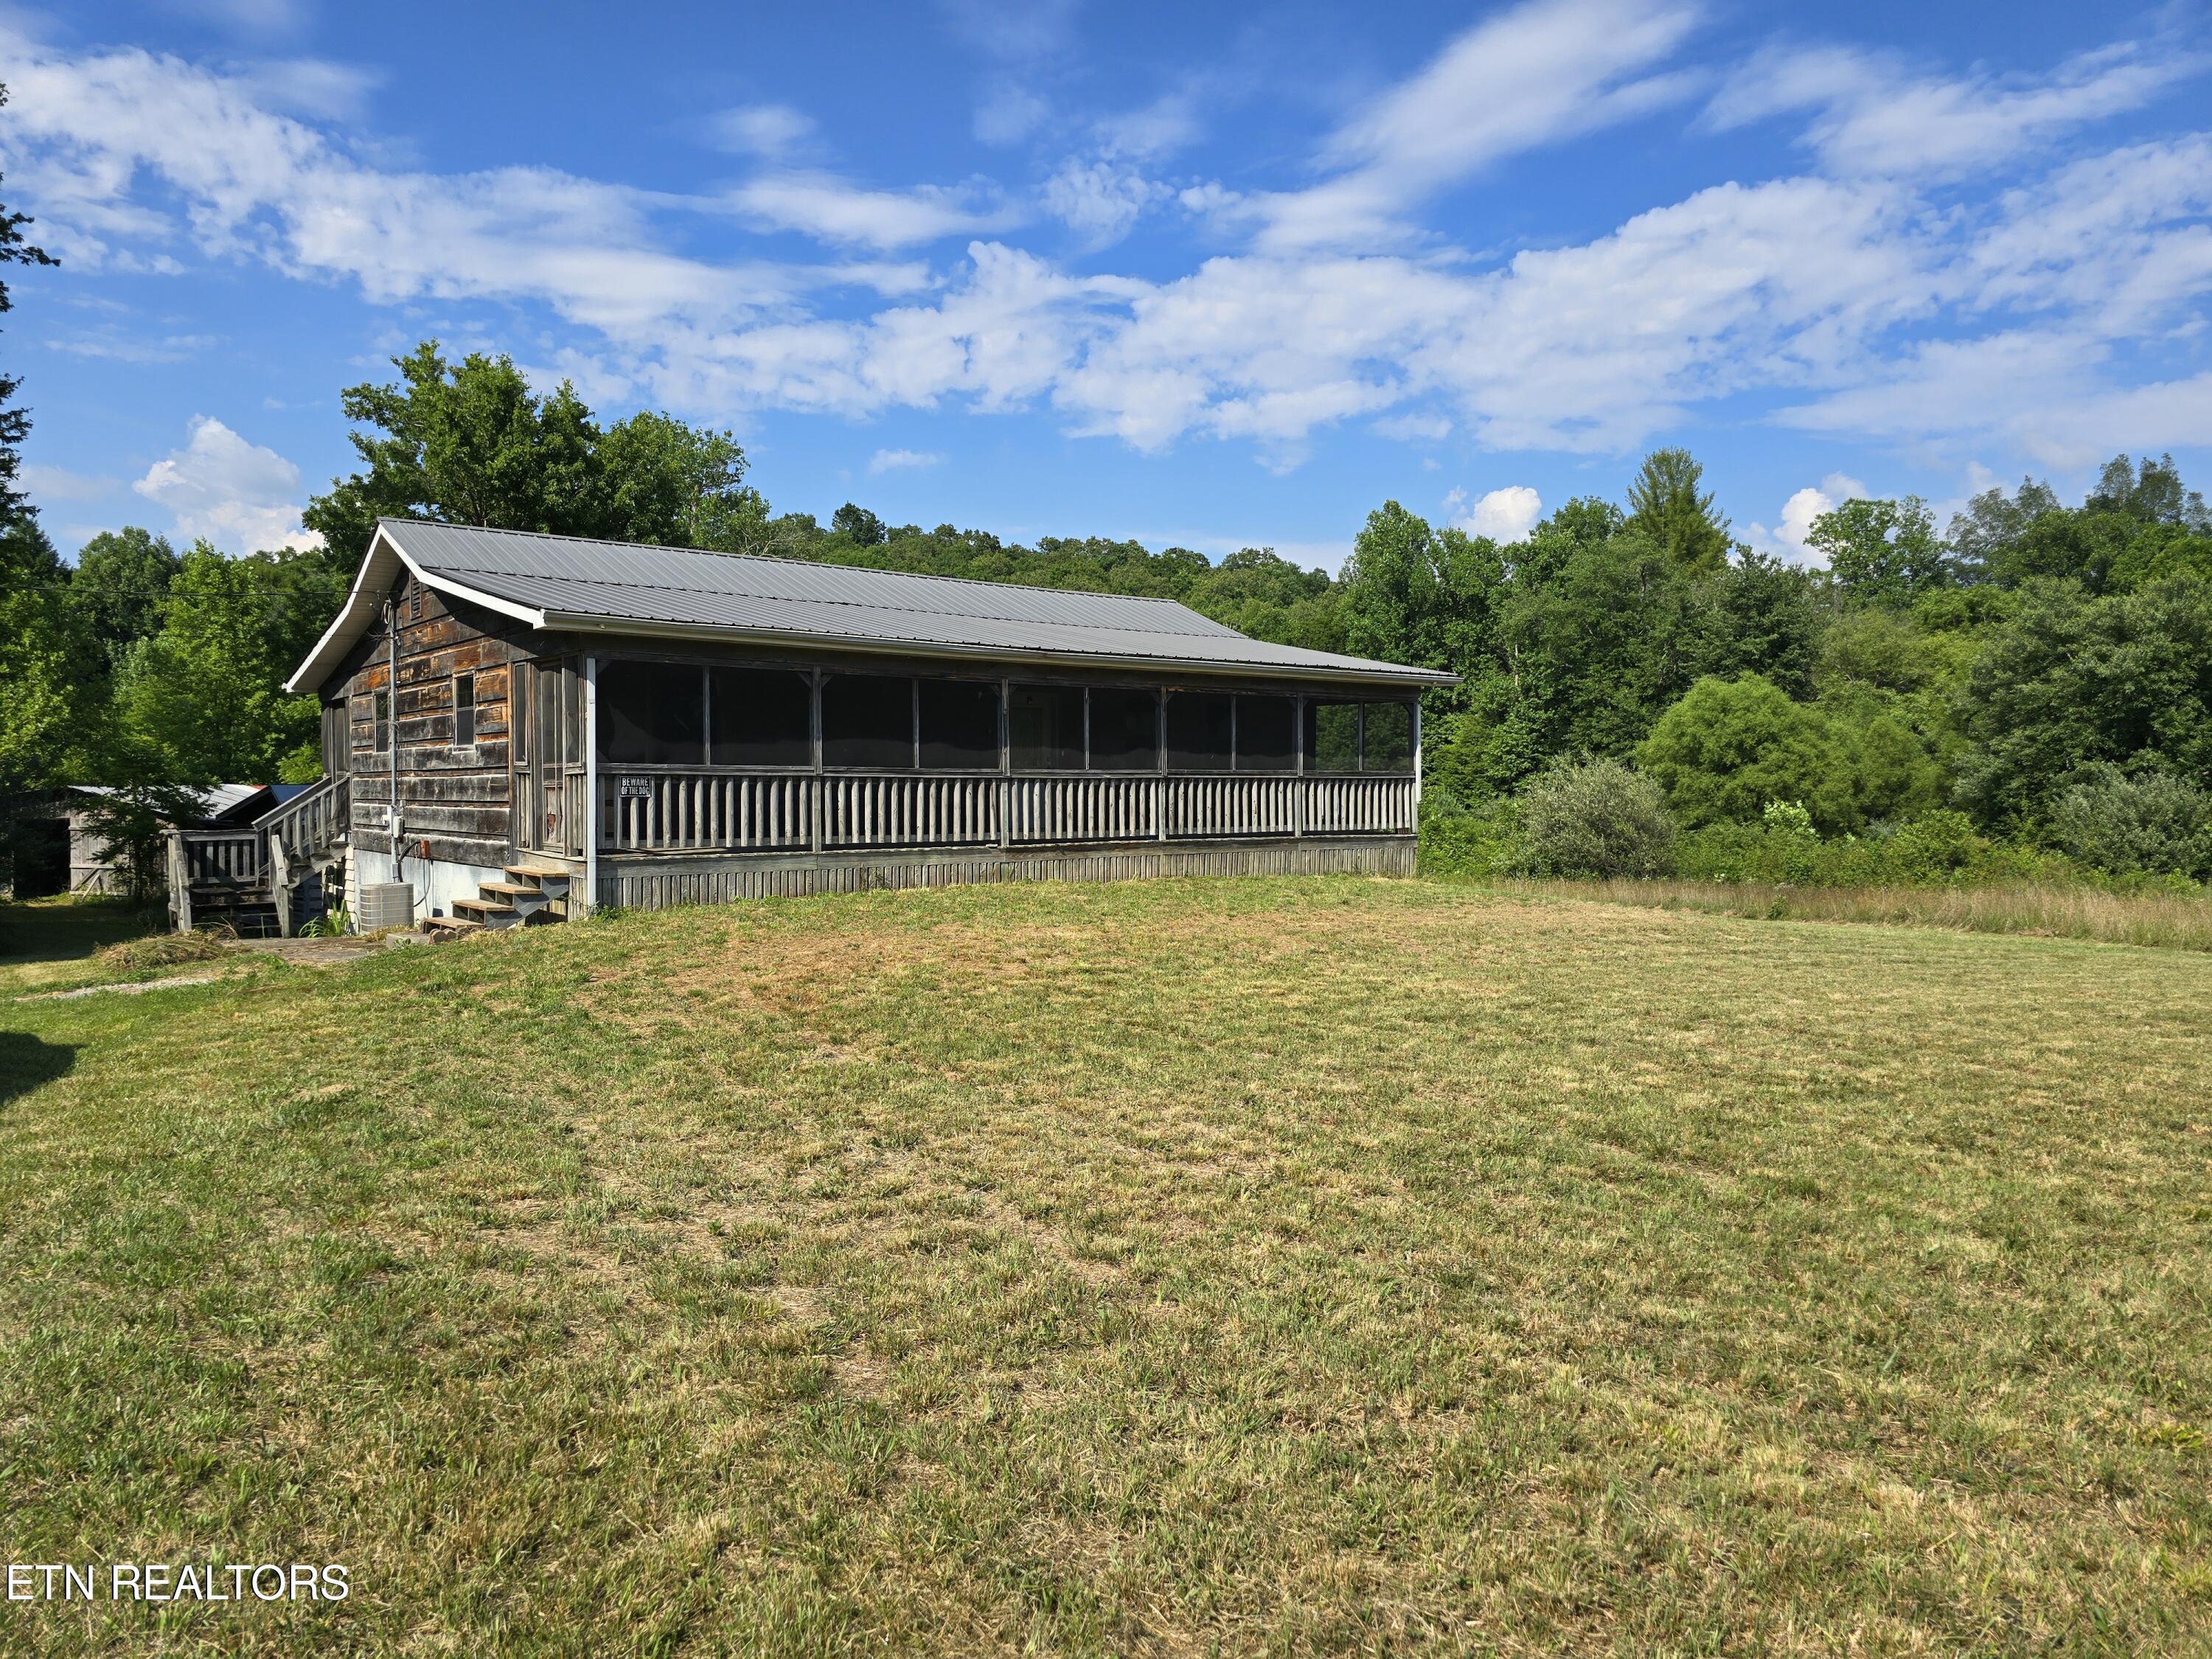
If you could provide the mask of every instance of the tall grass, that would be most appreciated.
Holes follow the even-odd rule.
[[[1899,924],[1977,932],[2083,939],[2191,951],[2212,951],[2212,899],[2200,895],[2154,891],[2117,893],[2077,884],[2025,884],[1960,887],[1813,887],[1655,878],[1591,881],[1510,880],[1497,884],[1502,892],[1585,898],[1662,908],[1698,910],[1742,917]]]

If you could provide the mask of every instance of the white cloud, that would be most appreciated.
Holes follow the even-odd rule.
[[[1524,539],[1542,515],[1542,501],[1532,486],[1515,485],[1491,490],[1469,504],[1467,491],[1455,488],[1446,495],[1445,507],[1452,514],[1455,526],[1507,545]]]
[[[1044,208],[1082,235],[1091,247],[1102,247],[1121,239],[1147,209],[1170,198],[1174,192],[1164,184],[1146,179],[1134,167],[1103,159],[1086,161],[1072,158],[1047,180],[1041,195]]]
[[[1632,79],[1673,51],[1695,26],[1696,10],[1689,4],[1653,5],[1637,0],[1528,0],[1462,33],[1422,71],[1376,100],[1340,129],[1325,149],[1325,160],[1340,170],[1334,178],[1304,191],[1267,197],[1254,204],[1264,223],[1260,245],[1274,250],[1402,239],[1397,216],[1423,198],[1507,156],[1619,123],[1687,94],[1690,84],[1674,76]]]
[[[896,470],[931,468],[941,465],[945,459],[941,453],[918,452],[914,450],[885,448],[876,451],[868,463],[867,471],[872,476]]]
[[[1410,413],[1379,419],[1372,423],[1372,428],[1378,435],[1403,441],[1438,441],[1449,434],[1454,425],[1449,419],[1442,416]]]
[[[118,480],[76,473],[58,466],[38,463],[24,463],[18,471],[17,483],[36,502],[95,501],[103,497],[118,487]]]
[[[382,83],[382,76],[377,70],[311,58],[259,61],[235,70],[235,80],[263,106],[314,118],[356,118],[367,110],[371,96]]]
[[[1189,89],[1167,93],[1143,106],[1100,119],[1093,126],[1100,144],[1108,155],[1156,160],[1187,147],[1200,136],[1201,125],[1196,112],[1196,97]]]
[[[734,188],[726,198],[732,208],[755,223],[769,229],[796,231],[823,241],[888,250],[1008,227],[1016,216],[1002,206],[978,205],[976,191],[957,192],[927,186],[907,191],[873,190],[822,172],[789,172],[767,175]]]
[[[1043,96],[1018,84],[1000,83],[994,86],[979,103],[973,119],[973,131],[979,141],[991,145],[1006,146],[1018,143],[1042,126],[1052,113],[1052,106]]]
[[[173,513],[176,536],[185,539],[204,538],[232,554],[321,544],[320,536],[300,528],[301,477],[297,466],[267,447],[252,445],[218,420],[204,416],[192,418],[185,447],[152,465],[131,489]]]
[[[1806,543],[1814,520],[1849,500],[1871,498],[1865,484],[1842,473],[1830,473],[1816,486],[1808,486],[1790,495],[1782,506],[1775,530],[1754,522],[1746,528],[1745,538],[1753,548],[1797,563],[1820,567],[1826,562],[1826,556]]]
[[[2185,51],[2147,52],[2127,44],[2078,55],[2046,76],[2002,80],[1985,72],[1956,79],[1917,75],[1894,58],[1833,46],[1758,54],[1716,97],[1706,112],[1710,124],[1723,131],[1780,113],[1813,110],[1805,138],[1831,168],[1847,173],[1892,177],[1969,170],[2002,161],[2075,127],[2131,110],[2203,68],[2202,61]]]
[[[1066,428],[1154,450],[1195,435],[1241,441],[1272,467],[1294,465],[1321,429],[1352,418],[1416,442],[1455,433],[1488,448],[1618,452],[1647,441],[1695,408],[1746,395],[1790,403],[1781,419],[1858,439],[2059,457],[2093,442],[2183,446],[2210,422],[2193,348],[2212,287],[2212,141],[2196,134],[2080,158],[1989,201],[1935,202],[1911,181],[1851,173],[1704,188],[1583,241],[1481,259],[1452,249],[1332,248],[1294,231],[1334,222],[1390,228],[1422,197],[1502,156],[1650,108],[1682,90],[1662,62],[1695,21],[1688,9],[1638,10],[1624,0],[1540,0],[1484,22],[1346,123],[1324,152],[1336,178],[1288,198],[1189,183],[1177,198],[1218,225],[1259,224],[1260,241],[1166,277],[1085,275],[982,234],[1015,217],[991,188],[873,190],[828,173],[778,167],[713,199],[657,194],[542,168],[447,174],[392,168],[312,125],[274,112],[241,81],[137,50],[75,55],[0,33],[10,91],[9,173],[49,244],[88,267],[179,268],[179,256],[258,262],[294,277],[351,280],[374,304],[484,300],[535,307],[533,360],[617,394],[721,418],[763,406],[865,416],[894,408],[1048,409]],[[1135,131],[1072,161],[1046,194],[1060,215],[1093,239],[1109,239],[1165,195],[1136,167]],[[719,213],[854,249],[811,264],[673,253],[670,219]],[[2143,386],[2136,348],[2175,365]],[[946,236],[980,237],[940,264],[928,245]]]
[[[714,116],[709,123],[709,132],[719,146],[738,152],[779,159],[811,137],[815,128],[811,118],[786,104],[762,104],[731,108]]]

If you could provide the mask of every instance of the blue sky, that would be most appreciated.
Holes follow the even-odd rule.
[[[2212,483],[2212,33],[2197,9],[1950,3],[1757,6],[1696,0],[1532,0],[1516,6],[854,6],[310,5],[303,0],[201,0],[201,3],[0,9],[0,167],[61,270],[19,271],[3,344],[34,415],[27,486],[63,546],[128,522],[241,551],[297,538],[299,505],[352,464],[337,395],[422,337],[508,354],[545,384],[567,375],[605,415],[655,406],[737,432],[773,505],[826,515],[849,497],[891,520],[981,526],[1012,538],[1100,532],[1220,553],[1255,544],[1334,568],[1367,512],[1386,498],[1506,537],[1574,494],[1619,495],[1644,449],[1686,443],[1748,539],[1796,557],[1810,514],[1846,493],[1918,494],[1944,506],[2029,471],[2075,494],[2112,451],[2173,451],[2191,482]]]

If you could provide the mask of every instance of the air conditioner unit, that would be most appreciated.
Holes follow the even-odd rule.
[[[358,933],[369,933],[392,929],[411,927],[414,924],[414,892],[411,884],[404,883],[364,884],[361,888],[356,924]]]

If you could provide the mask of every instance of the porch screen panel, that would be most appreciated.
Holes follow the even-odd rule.
[[[994,683],[923,679],[919,682],[919,720],[921,765],[932,769],[996,770],[999,763],[1000,746],[999,722],[1000,690]]]
[[[1232,768],[1234,698],[1222,694],[1176,692],[1169,695],[1166,715],[1169,769],[1174,771],[1227,772]]]
[[[1237,698],[1236,742],[1236,769],[1240,772],[1279,773],[1293,771],[1296,763],[1294,705],[1290,697],[1246,696]]]
[[[1159,752],[1159,696],[1153,691],[1093,689],[1089,694],[1089,768],[1095,771],[1153,771],[1158,769]]]
[[[1310,702],[1305,705],[1305,766],[1308,772],[1348,773],[1359,769],[1359,704],[1350,702]]]
[[[1411,705],[1399,702],[1367,703],[1364,711],[1363,770],[1371,773],[1410,774],[1413,762],[1413,722]]]
[[[713,668],[708,672],[711,759],[714,765],[811,769],[812,763],[811,688],[807,677],[792,671]]]
[[[597,692],[599,758],[617,764],[699,765],[705,760],[704,688],[702,671],[695,665],[617,660],[605,663],[599,669]]]
[[[837,674],[825,681],[821,698],[824,765],[839,769],[912,769],[915,765],[915,681],[906,678]]]
[[[1011,766],[1018,771],[1080,769],[1084,763],[1084,692],[1079,688],[1013,685],[1008,711]]]

